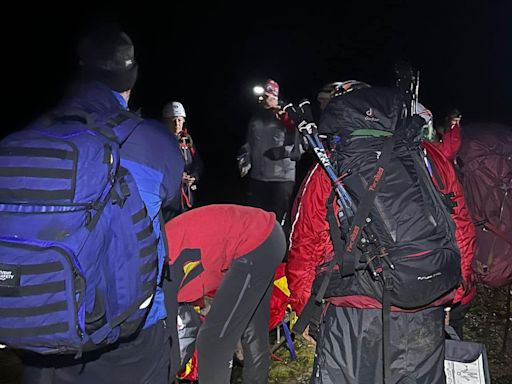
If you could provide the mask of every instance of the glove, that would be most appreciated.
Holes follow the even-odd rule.
[[[251,168],[250,158],[248,153],[244,153],[240,155],[237,158],[238,167],[240,175],[242,178],[246,176],[250,170]]]
[[[263,153],[263,155],[271,160],[275,161],[287,158],[290,156],[285,147],[283,146],[281,147],[274,147],[269,149]]]

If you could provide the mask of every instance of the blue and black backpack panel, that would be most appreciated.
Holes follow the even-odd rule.
[[[32,350],[41,353],[75,353],[99,348],[131,335],[140,329],[150,308],[157,281],[157,240],[154,234],[152,224],[134,181],[128,170],[120,167],[119,148],[142,119],[132,114],[123,112],[106,121],[96,120],[94,116],[74,112],[52,116],[6,138],[0,144],[0,343],[16,348]]]

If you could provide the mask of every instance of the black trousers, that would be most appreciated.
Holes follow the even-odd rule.
[[[119,343],[109,350],[85,353],[81,359],[75,360],[74,356],[62,355],[49,356],[27,355],[23,357],[23,384],[103,384],[122,383],[145,384],[169,384],[170,345],[168,328],[163,320],[153,326],[143,330],[132,340]]]
[[[382,330],[382,311],[378,309],[362,309],[338,307],[330,305],[326,312],[317,343],[311,384],[383,384]],[[444,309],[440,307],[423,309],[413,313],[393,312],[390,319],[391,383],[396,384],[445,384],[444,363]]]
[[[264,243],[251,252],[232,262],[216,294],[209,312],[199,331],[196,345],[198,352],[198,376],[201,384],[226,384],[230,382],[232,359],[237,342],[241,339],[244,355],[244,361],[243,380],[244,384],[254,384],[267,383],[270,362],[268,332],[268,325],[270,314],[270,301],[275,270],[283,258],[286,251],[286,242],[281,228],[277,222],[274,230]]]
[[[281,222],[291,203],[291,197],[294,186],[294,181],[272,182],[261,181],[253,179],[249,179],[248,204],[255,207],[263,209],[276,214],[277,221]]]
[[[465,304],[458,304],[454,306],[450,312],[450,316],[449,325],[453,327],[460,338],[463,339],[463,328],[465,321],[465,317],[471,307],[472,302]]]

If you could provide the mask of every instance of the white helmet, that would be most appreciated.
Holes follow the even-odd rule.
[[[185,110],[183,106],[180,102],[172,101],[174,102],[167,103],[164,107],[162,112],[162,116],[165,118],[181,117],[185,118],[186,116]]]

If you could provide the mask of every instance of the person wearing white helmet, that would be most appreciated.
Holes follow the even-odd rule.
[[[191,136],[185,126],[186,116],[186,112],[183,104],[177,101],[173,101],[166,104],[162,111],[162,117],[164,122],[172,133],[177,137],[180,149],[185,162],[185,167],[183,175],[183,181],[180,205],[180,213],[192,208],[194,202],[194,198],[193,194],[197,187],[197,183],[202,172],[202,162],[199,156]],[[176,212],[167,212],[164,216],[169,220]]]
[[[163,119],[166,124],[175,135],[179,135],[183,129],[186,117],[186,113],[183,106],[180,102],[175,101],[165,104],[163,109],[162,114]]]

